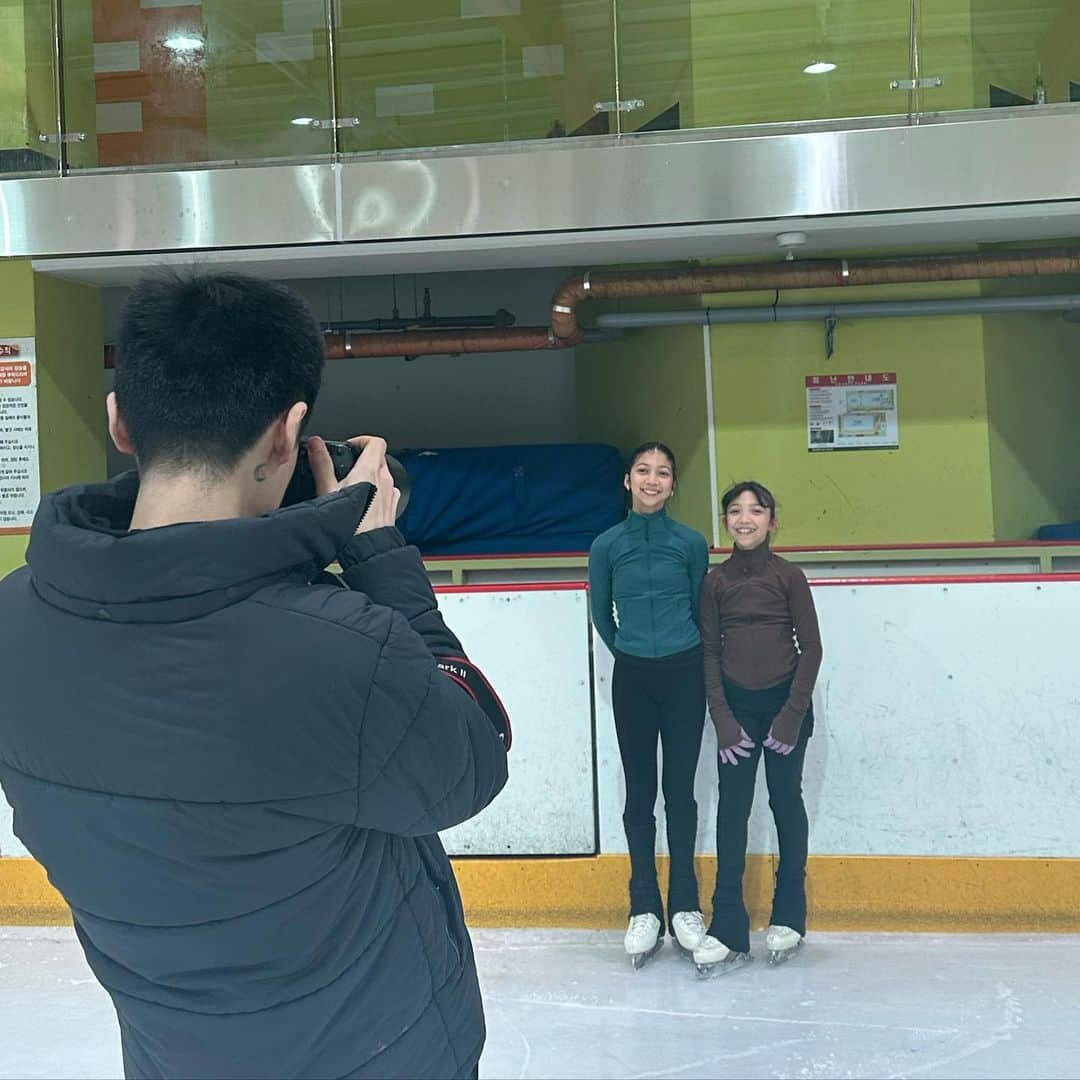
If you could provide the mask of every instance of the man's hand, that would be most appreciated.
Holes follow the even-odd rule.
[[[395,525],[400,492],[394,485],[386,459],[387,445],[385,440],[377,436],[357,436],[347,441],[361,453],[354,466],[343,480],[337,481],[330,456],[322,439],[314,435],[307,442],[307,453],[318,496],[324,495],[362,483],[371,484],[375,489],[375,493],[367,511],[356,530],[357,534]]]

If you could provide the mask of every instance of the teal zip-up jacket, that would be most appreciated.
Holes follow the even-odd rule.
[[[630,511],[626,519],[598,536],[591,546],[589,562],[590,605],[593,624],[609,650],[652,659],[675,654],[697,646],[701,640],[697,624],[698,594],[708,567],[708,545],[703,535],[669,517],[665,509],[649,516]]]

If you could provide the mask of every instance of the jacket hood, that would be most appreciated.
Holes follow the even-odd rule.
[[[35,589],[46,602],[82,616],[128,622],[168,622],[197,617],[241,600],[266,584],[287,577],[311,578],[335,559],[355,531],[367,505],[371,485],[364,484],[257,517],[187,523],[131,532],[129,527],[138,490],[138,474],[132,471],[105,483],[66,488],[44,497],[34,521],[26,557]]]

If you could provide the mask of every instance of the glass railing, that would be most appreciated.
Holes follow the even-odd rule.
[[[335,41],[339,108],[342,115],[339,146],[343,152],[392,151],[410,148],[519,141],[615,133],[613,3],[609,0],[464,0],[399,3],[341,0]]]
[[[57,82],[54,62],[55,48],[50,0],[0,0],[0,175],[55,173],[59,166],[59,130],[57,108]]]
[[[1048,105],[1080,99],[1080,0],[1040,0],[1034,7],[1000,0],[280,0],[0,0],[0,174],[16,175],[281,160],[318,160],[329,155],[402,152],[421,149],[648,132],[889,117],[899,124],[967,109]]]
[[[655,113],[659,107],[676,107],[682,128],[722,127],[882,115],[907,112],[907,97],[890,88],[891,81],[907,78],[909,45],[909,0],[764,0],[755,4],[728,0],[696,0],[680,5],[651,4],[648,0],[620,0],[620,79],[622,96],[645,101],[645,113]]]

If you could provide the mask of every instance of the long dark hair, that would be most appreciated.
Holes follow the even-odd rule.
[[[625,473],[628,478],[637,461],[643,454],[655,451],[664,454],[669,460],[672,472],[673,488],[677,482],[677,465],[674,453],[666,444],[658,441],[647,441],[634,449],[629,456]]]
[[[748,480],[737,483],[725,491],[721,499],[722,510],[725,516],[731,503],[742,494],[750,492],[754,495],[760,505],[770,510],[770,520],[776,520],[776,499],[769,489],[757,481]]]

